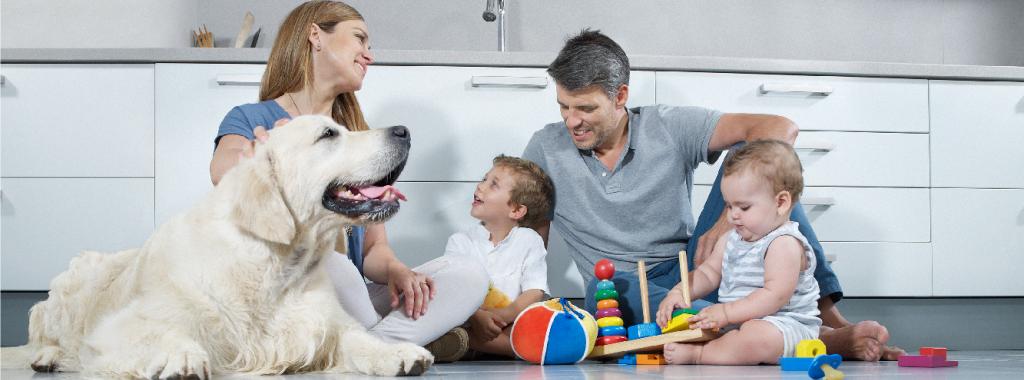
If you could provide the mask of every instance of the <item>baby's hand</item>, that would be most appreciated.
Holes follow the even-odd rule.
[[[696,315],[692,317],[688,320],[691,329],[708,329],[721,328],[730,325],[725,310],[725,304],[715,304],[703,309]]]
[[[681,289],[679,287],[675,287],[668,293],[659,306],[656,315],[656,321],[659,326],[663,327],[671,320],[673,311],[678,308],[686,308],[691,306],[685,304]]]

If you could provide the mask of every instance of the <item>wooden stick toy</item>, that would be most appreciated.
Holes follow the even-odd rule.
[[[658,334],[642,336],[636,339],[632,339],[622,342],[600,345],[596,345],[587,359],[609,359],[635,352],[642,352],[646,353],[653,352],[660,353],[666,343],[685,343],[705,342],[718,337],[717,331],[709,330],[691,330],[687,328],[679,331]],[[657,324],[650,322],[647,279],[645,263],[641,260],[638,264],[638,271],[645,324],[653,325],[657,331]],[[685,251],[679,253],[682,257],[681,265],[685,265]],[[637,333],[642,334],[637,327],[643,325],[630,326],[630,332],[637,328]],[[684,274],[682,282],[687,283],[688,276]],[[685,294],[689,293],[689,285],[683,285],[687,287]],[[685,269],[681,269],[683,273],[687,273]]]

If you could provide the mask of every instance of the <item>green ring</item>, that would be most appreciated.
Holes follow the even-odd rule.
[[[618,296],[618,292],[614,289],[606,289],[597,291],[595,295],[595,299],[599,301],[607,299],[616,299],[617,301]]]

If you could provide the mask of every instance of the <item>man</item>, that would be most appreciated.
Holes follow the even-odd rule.
[[[708,257],[716,241],[730,229],[723,212],[724,204],[719,187],[721,173],[697,222],[691,216],[692,173],[700,162],[712,163],[730,146],[759,139],[777,139],[793,144],[799,128],[787,118],[773,115],[732,114],[696,107],[651,106],[625,109],[629,93],[629,63],[626,54],[613,40],[597,31],[586,30],[569,39],[547,71],[554,79],[563,122],[550,124],[534,134],[522,156],[540,165],[551,176],[556,192],[552,223],[565,240],[575,263],[586,281],[586,308],[595,311],[596,280],[592,274],[594,263],[605,257],[616,264],[616,286],[620,293],[620,308],[627,323],[637,323],[642,313],[635,264],[640,260],[646,261],[650,305],[655,308],[679,279],[678,251],[686,248],[691,269]],[[798,204],[791,215],[812,245],[819,264],[815,274],[821,289],[819,304],[823,326],[820,336],[829,348],[847,358],[871,361],[894,359],[902,350],[885,347],[889,332],[873,320],[853,324],[843,318],[833,304],[842,298],[842,291],[803,210]],[[537,231],[547,240],[548,225]]]

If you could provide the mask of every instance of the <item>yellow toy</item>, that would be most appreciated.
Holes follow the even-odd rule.
[[[688,313],[682,313],[678,315],[673,317],[661,330],[662,334],[679,331],[688,330],[689,326],[688,322],[689,318],[693,317],[695,315]]]
[[[493,284],[489,284],[489,288],[484,300],[482,307],[487,308],[494,309],[498,309],[506,307],[510,305],[511,301],[508,296],[498,289],[493,286]]]
[[[826,354],[826,345],[819,339],[806,339],[800,341],[796,347],[795,354],[797,358],[816,358],[817,356]]]

